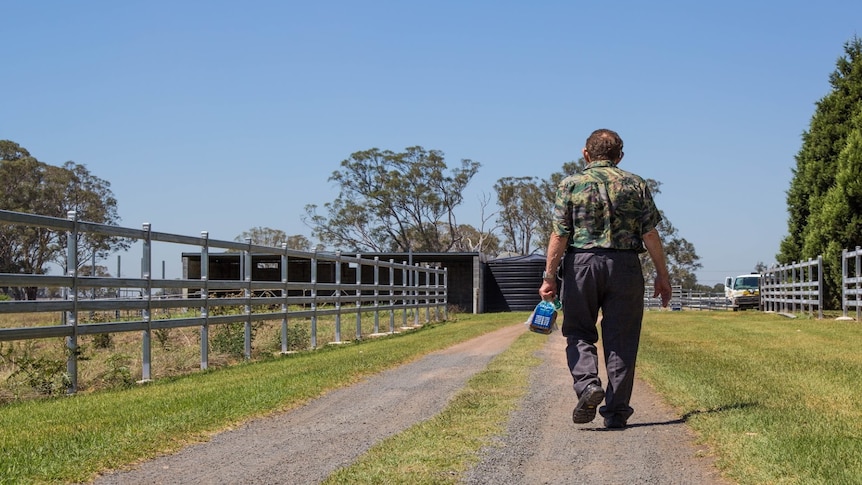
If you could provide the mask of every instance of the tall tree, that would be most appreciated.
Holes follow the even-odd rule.
[[[288,249],[308,252],[312,250],[312,245],[308,238],[303,235],[290,235],[286,240]]]
[[[246,240],[250,240],[252,244],[256,245],[276,247],[281,247],[281,244],[287,241],[287,237],[284,231],[267,227],[258,226],[245,231],[234,239],[236,242],[246,242]]]
[[[46,164],[31,156],[28,151],[14,142],[0,139],[0,209],[64,218],[68,211],[76,210],[79,220],[114,225],[118,222],[116,203],[108,182],[90,174],[85,166],[69,162],[61,167]],[[0,271],[30,274],[46,274],[49,263],[56,263],[65,268],[66,258],[66,233],[53,231],[40,227],[0,224]],[[120,238],[87,234],[78,236],[78,266],[83,266],[106,256],[108,252],[128,247],[128,243]],[[36,298],[37,288],[7,289],[16,298]]]
[[[811,214],[803,244],[803,254],[818,254],[823,256],[824,266],[824,279],[830,291],[827,292],[829,307],[838,308],[842,275],[841,259],[843,250],[862,245],[862,104],[861,102],[844,147],[836,160],[835,182],[818,202],[816,211]]]
[[[494,258],[499,255],[501,248],[500,240],[494,232],[495,227],[486,227],[491,219],[498,213],[496,212],[488,212],[488,207],[491,199],[488,194],[484,193],[480,199],[480,209],[479,228],[468,224],[462,224],[458,225],[456,234],[448,234],[448,228],[443,228],[442,231],[447,233],[443,236],[447,246],[449,241],[452,242],[450,251],[465,252],[479,252]]]
[[[341,170],[334,171],[329,180],[340,184],[340,193],[335,201],[324,204],[328,216],[317,213],[317,205],[307,205],[304,220],[312,229],[314,236],[330,245],[349,251],[449,251],[460,239],[454,210],[463,202],[463,191],[478,170],[480,163],[462,159],[460,167],[447,174],[447,166],[442,152],[413,146],[400,153],[375,148],[354,153],[341,163]],[[440,227],[446,228],[446,233],[454,237],[444,238]]]
[[[251,243],[257,245],[268,246],[280,248],[283,243],[286,243],[288,249],[303,251],[310,251],[311,247],[310,241],[304,235],[297,235],[287,236],[284,231],[267,227],[258,226],[245,231],[234,239],[236,242],[245,242],[251,239]]]
[[[540,249],[545,241],[538,241],[535,236],[541,228],[542,224],[548,221],[548,215],[547,195],[543,188],[542,182],[536,177],[503,177],[498,180],[494,187],[500,208],[497,221],[503,233],[505,251],[519,255],[531,254],[535,249]]]
[[[92,175],[84,165],[68,161],[62,166],[62,170],[52,170],[58,179],[58,197],[61,202],[59,212],[64,215],[71,211],[76,211],[78,220],[110,225],[118,225],[120,220],[117,209],[117,201],[112,192],[108,181]],[[77,246],[78,250],[77,259],[79,268],[84,265],[90,264],[92,260],[101,261],[108,257],[112,252],[127,249],[130,242],[122,238],[94,234],[89,232],[78,236]],[[66,246],[66,234],[60,234],[60,244]]]
[[[852,196],[840,202],[835,191],[856,191],[854,184],[846,184],[841,188],[836,188],[839,172],[853,169],[853,161],[846,158],[854,156],[851,135],[860,131],[859,123],[853,121],[862,109],[862,39],[855,37],[844,44],[845,55],[837,60],[835,71],[829,77],[831,91],[818,102],[808,130],[802,136],[803,143],[796,157],[796,165],[787,195],[788,221],[788,234],[781,242],[777,260],[785,264],[824,256],[825,273],[830,276],[824,280],[826,287],[825,305],[833,309],[839,305],[840,285],[840,271],[834,267],[840,263],[840,258],[827,257],[827,253],[834,255],[837,247],[847,248],[859,243],[859,232],[837,231],[828,214],[840,217],[847,211],[840,206],[850,207]],[[844,168],[838,166],[843,157]],[[860,177],[857,165],[855,177]]]

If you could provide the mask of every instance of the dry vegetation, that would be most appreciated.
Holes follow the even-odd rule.
[[[22,341],[0,342],[0,404],[21,400],[64,394],[67,381],[66,364],[66,345],[62,337]],[[104,389],[133,386],[142,376],[142,336],[140,331],[79,336],[78,392],[92,392]],[[152,338],[151,377],[156,380],[201,371],[200,329],[196,327],[154,330]],[[219,368],[244,361],[243,348],[244,325],[238,324],[210,326],[208,368]],[[272,358],[281,354],[281,319],[253,323],[252,360]],[[0,314],[0,328],[28,327],[60,324],[60,316],[51,314]],[[288,351],[309,350],[311,344],[309,319],[289,319]],[[335,341],[336,330],[333,316],[317,320],[317,345],[322,346]],[[341,340],[349,343],[355,336],[356,319],[352,316],[341,316]],[[367,337],[375,331],[373,313],[364,313],[362,319],[362,336]],[[82,315],[82,324],[115,320],[113,315]],[[381,312],[378,323],[380,332],[389,332],[389,312]],[[197,316],[195,311],[182,314],[154,316],[159,319]],[[395,331],[401,331],[402,312],[395,312]],[[420,310],[420,320],[425,322],[425,312]],[[414,322],[411,313],[407,322]]]

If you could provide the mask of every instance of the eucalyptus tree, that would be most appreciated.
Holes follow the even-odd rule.
[[[256,245],[276,247],[281,247],[282,243],[286,242],[287,238],[286,234],[284,231],[267,227],[257,226],[243,232],[234,239],[237,242],[245,242],[249,239],[252,244]]]
[[[479,163],[467,159],[461,160],[460,166],[449,170],[442,152],[437,150],[426,150],[419,145],[397,152],[374,148],[353,153],[349,158],[341,162],[341,169],[333,172],[329,179],[341,186],[336,200],[324,204],[325,215],[318,213],[318,205],[310,204],[305,207],[306,214],[303,220],[312,230],[314,236],[328,246],[350,251],[404,252],[411,251],[445,252],[457,247],[462,238],[455,212],[456,208],[462,204],[464,190],[480,167]]]
[[[303,251],[307,252],[311,250],[311,244],[307,237],[303,235],[295,235],[287,236],[284,231],[267,227],[257,226],[245,231],[235,238],[234,241],[239,242],[245,242],[250,240],[252,244],[272,247],[281,248],[282,244],[286,244],[288,249]]]
[[[547,194],[542,188],[542,181],[537,177],[503,177],[498,180],[494,187],[500,208],[497,221],[503,236],[503,249],[507,252],[520,255],[531,254],[535,249],[539,249],[548,241],[538,241],[536,237],[541,225],[549,220],[549,208],[547,202]]]
[[[62,218],[66,218],[69,211],[75,211],[78,220],[115,226],[119,221],[117,202],[110,188],[110,183],[90,173],[85,166],[70,161],[61,166],[54,166],[39,161],[24,148],[9,140],[0,140],[0,209]],[[30,274],[47,274],[51,263],[55,263],[66,269],[66,233],[33,226],[2,224],[0,228],[0,271]],[[104,259],[110,252],[127,248],[129,243],[121,238],[86,233],[78,235],[77,247],[78,251],[77,258],[79,268],[95,260]],[[37,288],[7,288],[14,298],[36,298]]]

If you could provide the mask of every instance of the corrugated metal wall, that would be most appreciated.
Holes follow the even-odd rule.
[[[540,301],[538,290],[542,282],[541,276],[545,266],[546,259],[545,255],[531,255],[499,259],[488,261],[486,265],[485,290],[485,312],[532,311]]]

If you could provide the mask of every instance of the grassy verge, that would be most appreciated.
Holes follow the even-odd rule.
[[[102,469],[113,468],[175,450],[249,418],[294,407],[328,390],[352,383],[364,376],[407,362],[425,354],[523,320],[524,314],[496,314],[478,316],[464,315],[456,322],[428,326],[406,334],[310,352],[183,377],[164,379],[143,387],[68,397],[15,403],[0,407],[0,483],[85,481]]]
[[[862,483],[862,386],[861,324],[828,320],[792,319],[756,312],[647,312],[638,370],[685,418],[687,422],[717,452],[717,464],[737,483],[826,484]],[[492,330],[524,320],[525,314],[462,316],[459,322],[431,326],[407,334],[157,382],[145,387],[42,401],[23,402],[0,407],[0,483],[82,481],[102,468],[115,467],[174,450],[248,418],[293,407],[330,389]],[[545,339],[528,332],[472,380],[443,413],[377,445],[354,465],[331,476],[328,483],[448,483],[477,458],[476,452],[488,439],[504,429],[506,417],[526,389],[529,367],[536,362],[531,354]]]
[[[687,418],[687,422],[718,454],[718,464],[730,478],[742,484],[837,484],[862,483],[862,355],[859,345],[862,340],[862,327],[858,323],[827,320],[795,319],[755,312],[648,312],[645,321],[639,364],[639,375],[647,379]]]
[[[355,463],[332,474],[324,483],[328,485],[343,484],[376,484],[385,483],[434,484],[457,483],[462,472],[479,459],[478,451],[490,442],[490,438],[504,432],[509,415],[527,389],[530,369],[541,362],[534,354],[547,340],[546,336],[528,332],[517,339],[511,347],[492,360],[487,369],[474,376],[456,396],[445,410],[433,418],[417,425],[376,445]]]

